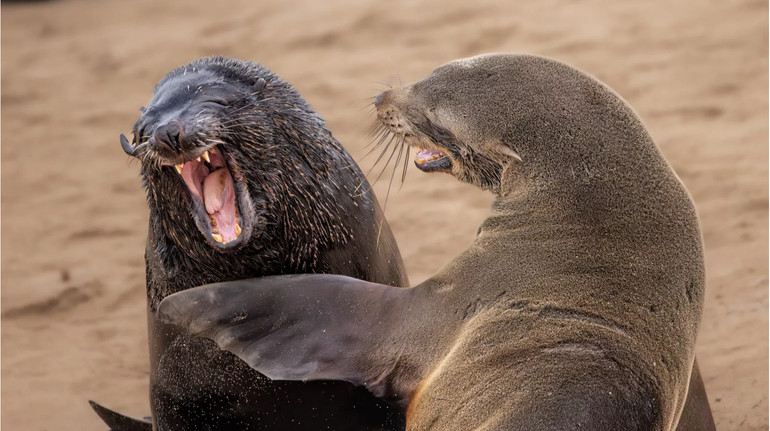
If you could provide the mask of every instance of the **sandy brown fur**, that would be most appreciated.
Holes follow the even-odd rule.
[[[632,110],[620,97],[591,77],[553,60],[533,56],[489,55],[447,63],[423,80],[385,94],[379,110],[389,112],[418,145],[427,140],[453,159],[452,176],[495,192],[494,214],[482,226],[474,244],[441,273],[414,289],[432,290],[441,279],[442,295],[452,309],[463,308],[463,329],[449,358],[444,348],[432,362],[443,368],[423,389],[410,417],[410,429],[674,429],[687,394],[703,298],[704,268],[699,224],[691,199]],[[506,145],[522,160],[502,156],[493,144]],[[424,372],[436,373],[433,365]]]

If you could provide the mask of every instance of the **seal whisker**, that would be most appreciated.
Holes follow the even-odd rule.
[[[377,143],[360,159],[363,160],[367,157],[379,147],[380,147],[385,140],[388,136],[387,129],[382,128],[371,141],[365,148],[365,149],[371,146],[377,139]],[[352,160],[351,164],[350,164],[345,167],[357,166],[356,162]],[[363,183],[362,181],[356,188],[357,191]]]
[[[385,151],[389,146],[392,140],[394,139],[395,135],[390,135],[390,131],[385,131],[385,133],[381,135],[374,147],[369,150],[362,158],[362,160],[369,156],[373,152],[382,145],[383,141],[384,143],[389,136],[391,140],[387,142],[387,144],[380,155],[375,161],[370,169],[367,174],[371,173],[371,170],[375,167],[382,157]]]
[[[411,145],[407,143],[407,148],[405,157],[404,158],[404,163],[402,175],[401,180],[401,184],[399,188],[400,191],[403,186],[408,170],[408,164],[409,156],[411,152]]]
[[[390,192],[397,168],[398,168],[400,159],[402,155],[406,138],[406,134],[403,134],[401,139],[398,145],[399,149],[398,156],[395,161],[393,170],[389,184],[386,194],[386,198],[383,205],[383,211],[380,223],[377,237],[379,242],[380,233],[382,229],[382,225],[384,221],[384,215],[386,210]],[[395,147],[393,153],[395,155]],[[387,162],[385,166],[387,168]]]
[[[374,144],[374,146],[361,158],[364,159],[368,156],[379,147],[380,147],[385,140],[389,136],[390,130],[384,129],[377,133],[374,139],[372,139],[371,143],[366,146],[365,149]]]
[[[383,212],[387,205],[388,200],[390,191],[392,186],[392,183],[399,165],[400,160],[403,152],[406,136],[404,133],[401,140],[398,145],[398,156],[395,161],[393,170],[387,191],[386,196],[385,202],[383,206]],[[395,153],[395,147],[393,153]]]
[[[390,134],[390,130],[385,136],[386,139],[390,135],[390,139],[387,144],[373,164],[371,168],[367,172],[367,176],[372,172],[382,159],[387,152],[390,146],[395,140],[396,144],[398,141],[396,140],[398,135],[396,133]],[[378,176],[377,179],[381,176],[385,168],[387,167],[396,151],[396,147],[393,147],[393,151],[383,167],[383,169]]]
[[[230,109],[231,106],[250,97],[258,93],[254,93],[250,95],[233,102],[232,102],[227,106],[223,108],[227,115],[229,117],[239,113],[247,109],[251,109],[257,107],[258,105],[266,102],[276,100],[272,97],[267,97],[255,100],[252,100],[248,103],[231,110]],[[239,117],[234,118],[230,121],[238,121],[242,119]]]
[[[252,100],[248,103],[244,105],[227,112],[228,116],[238,113],[246,109],[250,109],[255,107],[259,104],[269,101],[274,100],[274,98],[267,97],[262,99]],[[230,103],[234,104],[247,99],[248,97],[252,97],[259,93],[253,93],[247,96]],[[223,108],[224,109],[228,109],[230,106]]]
[[[383,142],[389,135],[390,139],[381,153],[375,161],[370,169],[367,173],[367,176],[380,161],[395,138],[396,140],[397,134],[392,132],[392,136],[390,131],[387,131],[383,138]],[[392,157],[392,154],[386,163],[386,166]],[[382,145],[379,142],[377,146]],[[394,150],[395,153],[395,147]]]
[[[252,92],[246,95],[236,99],[229,103],[229,104],[233,104],[238,103],[253,97],[259,94],[263,90],[259,90],[259,91]],[[257,102],[261,100],[273,100],[269,98],[263,98],[255,101],[256,100],[252,100],[249,102],[253,103]]]
[[[249,125],[250,122],[248,116],[247,118],[237,117],[227,121],[220,122],[220,125],[225,127],[225,129],[227,129],[231,127],[235,127],[243,125]]]
[[[385,129],[388,129],[376,118],[375,117],[372,121],[372,131],[379,133],[381,132]]]
[[[388,89],[392,89],[393,88],[392,84],[389,83],[384,81],[374,81],[371,83],[376,84],[382,86]],[[375,98],[376,96],[372,97]]]
[[[361,196],[365,194],[371,190],[373,186],[380,178],[389,164],[396,152],[396,147],[394,146],[390,156],[385,163],[385,164],[375,180],[371,182],[368,188],[362,192],[356,196]],[[388,150],[390,146],[398,135],[393,133],[390,139],[378,158],[367,172],[365,177],[368,177]],[[359,186],[355,191],[358,191],[363,182]]]
[[[377,96],[370,96],[360,102],[364,104],[360,106],[361,110],[369,108],[370,110],[374,109],[374,105],[373,103],[376,97]]]
[[[371,136],[370,141],[365,147],[366,148],[370,146],[377,141],[377,140],[386,130],[386,128],[382,127],[380,123],[376,120],[372,122],[367,133]]]
[[[249,127],[253,127],[253,122],[248,119],[241,119],[241,120],[221,125],[218,131],[219,132],[226,135],[238,134],[244,129],[248,129]]]

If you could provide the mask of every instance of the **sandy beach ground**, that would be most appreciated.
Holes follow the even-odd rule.
[[[760,430],[768,428],[768,5],[762,1],[543,1],[532,2],[280,0],[207,2],[132,0],[60,1],[2,4],[2,429],[7,430],[103,430],[103,426],[87,405],[89,398],[138,417],[149,413],[143,253],[148,214],[138,179],[138,164],[128,160],[119,147],[118,133],[128,133],[156,83],[168,70],[202,56],[220,54],[260,62],[294,85],[324,118],[337,137],[360,162],[367,141],[366,128],[372,118],[367,104],[384,86],[380,83],[417,80],[451,59],[492,51],[530,52],[557,58],[592,73],[620,93],[641,115],[659,146],[694,197],[701,217],[706,250],[707,294],[697,353],[719,430]],[[386,212],[398,240],[413,284],[424,280],[466,247],[489,210],[491,196],[440,174],[428,175],[411,168],[402,190],[391,193]],[[384,199],[387,180],[375,186],[381,203]]]

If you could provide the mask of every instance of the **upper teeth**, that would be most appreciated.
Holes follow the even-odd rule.
[[[420,164],[423,164],[429,161],[432,161],[443,157],[443,155],[441,154],[434,154],[427,157],[417,157],[415,161]]]
[[[206,150],[202,155],[196,158],[196,161],[200,162],[202,158],[206,160],[206,162],[211,163],[210,154],[209,155],[209,150]],[[176,164],[175,167],[178,173],[182,175],[183,164]],[[214,149],[210,149],[211,153],[214,153],[215,151]]]

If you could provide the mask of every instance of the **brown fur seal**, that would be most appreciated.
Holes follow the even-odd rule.
[[[121,137],[123,150],[141,160],[142,183],[147,193],[150,219],[146,251],[152,418],[156,430],[204,429],[219,430],[394,430],[403,429],[403,415],[397,408],[346,382],[272,382],[217,346],[157,320],[156,307],[166,295],[207,283],[276,274],[299,273],[339,273],[392,286],[405,286],[407,281],[401,258],[387,222],[380,227],[383,215],[374,195],[354,192],[366,180],[350,156],[326,128],[323,121],[290,85],[257,64],[221,58],[206,58],[178,68],[162,79],[134,128],[134,144]],[[127,426],[117,413],[97,408],[101,416],[121,426]]]
[[[693,354],[704,298],[704,269],[700,228],[692,200],[631,108],[611,90],[593,78],[557,61],[527,55],[486,55],[452,62],[437,69],[426,79],[379,95],[375,102],[381,122],[407,143],[421,148],[415,163],[424,171],[443,171],[496,194],[492,215],[481,225],[475,242],[443,270],[420,285],[405,290],[334,275],[271,277],[204,286],[167,297],[159,307],[160,318],[213,340],[271,378],[297,380],[340,379],[368,387],[375,395],[397,399],[408,409],[407,430],[714,430],[714,424]]]

